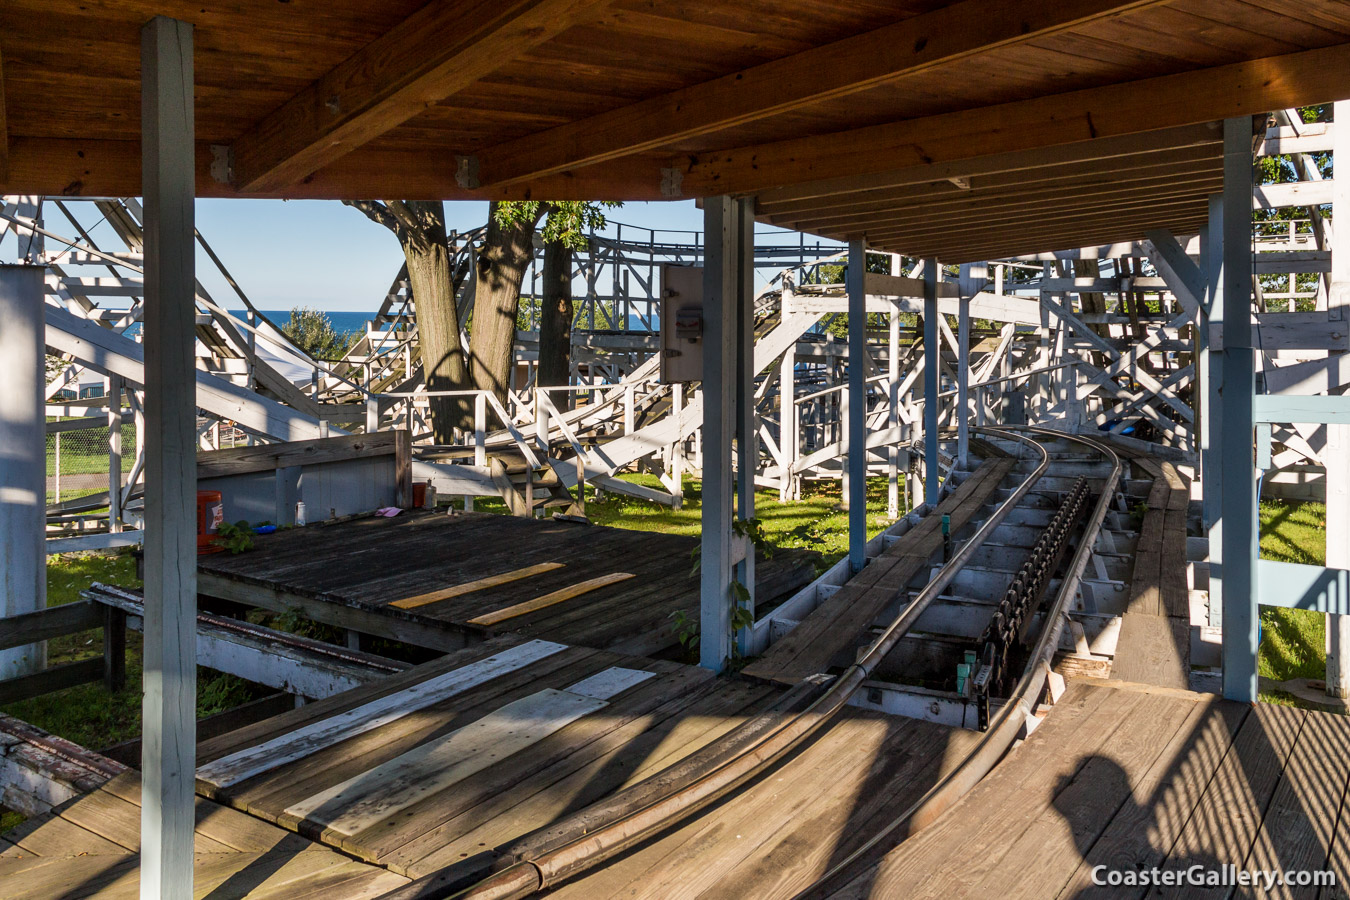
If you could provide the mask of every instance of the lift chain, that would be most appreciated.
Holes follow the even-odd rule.
[[[1040,601],[1087,509],[1090,496],[1086,477],[1080,476],[1068,492],[1059,510],[1041,534],[1026,560],[1015,575],[980,639],[982,650],[979,668],[972,685],[978,711],[980,731],[987,729],[989,721],[989,696],[1006,696],[1014,676],[1014,653],[1023,643],[1022,632]]]

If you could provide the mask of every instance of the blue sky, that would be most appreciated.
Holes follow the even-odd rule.
[[[286,311],[299,304],[329,310],[375,311],[403,261],[395,236],[357,211],[334,201],[201,200],[197,202],[197,227],[258,309]],[[607,214],[611,222],[659,229],[702,230],[702,212],[690,201],[670,203],[630,203]],[[483,225],[488,205],[482,202],[446,203],[448,228],[466,230]],[[215,269],[203,254],[199,259],[199,275],[217,300],[234,307],[229,288],[209,275]]]

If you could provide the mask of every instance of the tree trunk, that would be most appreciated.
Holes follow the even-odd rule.
[[[406,203],[424,226],[418,229],[403,229],[398,232],[408,269],[410,288],[415,306],[424,379],[430,392],[465,390],[471,386],[460,334],[453,277],[445,227],[444,208],[440,201],[420,202]],[[443,444],[454,443],[453,428],[472,429],[472,401],[462,398],[431,397],[429,402],[434,441]]]
[[[573,256],[571,248],[559,240],[548,243],[545,248],[543,268],[542,302],[539,343],[538,384],[542,386],[566,386],[570,379],[570,359],[571,331],[574,313],[571,275]],[[560,408],[570,408],[572,395],[568,392],[552,397]]]
[[[540,216],[503,228],[497,222],[495,201],[490,204],[487,231],[483,247],[477,258],[477,280],[470,341],[471,374],[476,388],[491,391],[504,403],[507,393],[513,356],[521,282],[533,254],[532,237]]]

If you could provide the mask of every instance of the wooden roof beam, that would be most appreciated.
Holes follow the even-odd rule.
[[[419,115],[426,107],[456,93],[515,58],[596,13],[609,0],[434,0],[299,92],[239,137],[231,147],[232,183],[243,192],[275,192],[296,183],[362,145]]]
[[[965,160],[994,153],[1013,152],[1156,130],[1334,100],[1350,82],[1350,43],[1340,45],[956,112],[768,144],[691,155],[672,163],[681,167],[683,195],[698,196],[726,193],[751,193],[791,184],[818,180],[842,171],[863,175]]]
[[[9,145],[5,98],[5,87],[3,69],[3,55],[0,55],[0,184],[4,184],[8,180],[9,160]]]
[[[966,0],[845,39],[502,144],[479,153],[479,176],[483,185],[504,185],[662,147],[672,143],[784,113],[815,103],[841,98],[1001,47],[1026,42],[1104,18],[1156,5],[1166,0],[1058,0],[1052,4],[1032,0]]]
[[[922,194],[913,197],[839,208],[814,214],[791,217],[769,216],[768,221],[772,224],[796,230],[837,229],[858,222],[884,217],[911,218],[958,213],[966,210],[1005,209],[1049,201],[1069,201],[1108,196],[1128,197],[1201,179],[1212,180],[1221,178],[1221,167],[1217,161],[1169,167],[1140,176],[1098,180],[1092,184],[1079,179],[971,191]]]

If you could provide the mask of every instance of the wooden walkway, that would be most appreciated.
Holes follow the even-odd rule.
[[[1187,519],[1190,493],[1188,481],[1169,463],[1138,456],[1133,462],[1154,476],[1140,530],[1131,581],[1130,597],[1122,622],[1111,671],[1111,678],[1188,690],[1190,686],[1190,659],[1191,631],[1186,552]]]
[[[1350,872],[1350,810],[1345,805],[1350,766],[1350,717],[1271,705],[1242,706],[1207,695],[1124,682],[1076,680],[1032,736],[938,822],[822,894],[837,898],[906,898],[997,897],[1001,900],[1171,897],[1197,900],[1230,896],[1231,888],[1134,888],[1094,886],[1091,872],[1097,865],[1123,870],[1210,868],[1231,864],[1241,870],[1332,869],[1341,887],[1334,890],[1309,887],[1260,893],[1241,887],[1236,895],[1342,899]]]
[[[699,668],[505,635],[374,684],[287,713],[199,746],[198,793],[401,874],[417,877],[452,867],[459,877],[482,875],[498,856],[496,849],[684,758],[780,699],[782,688],[718,678]],[[930,785],[977,735],[917,721],[848,709],[825,737],[746,791],[690,824],[680,858],[687,861],[725,840],[729,846],[711,852],[699,865],[704,877],[736,884],[766,876],[804,887],[874,816]]]
[[[793,685],[809,675],[828,672],[831,667],[853,663],[853,653],[874,620],[904,592],[915,576],[926,574],[931,558],[942,548],[941,516],[950,515],[951,534],[956,534],[976,517],[1015,464],[1012,458],[986,460],[932,512],[887,547],[860,572],[807,616],[802,622],[743,670],[747,676]]]
[[[139,896],[140,781],[137,773],[127,773],[45,815],[33,818],[0,836],[0,895],[7,900],[73,900],[86,897],[133,900]],[[247,815],[206,800],[198,800],[194,864],[195,895],[220,900],[249,897],[255,900],[364,900],[377,897],[406,883],[407,878],[362,862]]]
[[[200,557],[199,590],[206,595],[277,610],[294,609],[328,624],[441,650],[453,650],[506,631],[576,645],[642,655],[654,654],[676,646],[670,615],[680,609],[697,622],[700,586],[690,558],[698,538],[479,513],[454,514],[417,511],[390,519],[371,517],[329,525],[318,524],[258,537],[254,550],[235,556],[223,553]],[[765,612],[813,579],[817,552],[785,548],[755,562],[758,609]]]

